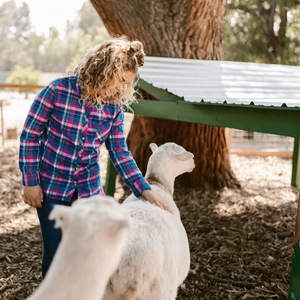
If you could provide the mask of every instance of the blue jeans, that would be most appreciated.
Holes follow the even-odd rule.
[[[37,212],[39,219],[42,233],[44,248],[42,263],[42,275],[44,279],[53,259],[59,244],[61,240],[62,236],[61,230],[54,228],[54,221],[49,220],[49,215],[55,205],[61,205],[70,206],[75,199],[76,192],[75,192],[71,202],[55,200],[44,195],[42,204],[42,208],[37,208]]]

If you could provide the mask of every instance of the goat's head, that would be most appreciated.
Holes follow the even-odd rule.
[[[115,239],[117,240],[121,236],[129,229],[129,216],[126,210],[118,204],[118,203],[115,199],[111,197],[94,196],[89,198],[77,200],[70,208],[62,205],[56,205],[50,214],[49,219],[51,220],[55,220],[55,228],[61,228],[63,235],[68,232],[70,238],[74,239],[79,237],[82,241],[96,237],[104,233],[105,236],[109,236],[112,241]],[[105,239],[104,236],[101,238]]]
[[[174,143],[165,143],[159,147],[154,143],[150,143],[150,147],[153,153],[150,158],[148,165],[151,164],[158,166],[164,167],[166,172],[171,172],[176,177],[186,172],[190,172],[194,169],[195,165],[193,157],[194,157],[193,153],[187,151],[182,147]]]

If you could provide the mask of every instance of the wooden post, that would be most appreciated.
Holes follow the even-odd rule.
[[[298,206],[296,224],[294,240],[293,244],[294,248],[294,253],[293,253],[291,269],[290,282],[288,298],[288,300],[299,300],[300,298],[300,244],[299,246],[300,238],[300,189],[298,193],[299,195]]]
[[[296,224],[294,240],[293,244],[295,247],[300,238],[300,189],[298,193],[299,194],[298,205],[297,215]]]
[[[107,167],[106,180],[105,186],[104,189],[105,194],[110,196],[114,197],[115,189],[116,178],[117,172],[110,159],[108,159]]]
[[[295,138],[294,141],[293,159],[292,162],[292,176],[291,185],[297,187],[299,187],[300,185],[300,155],[299,138]]]
[[[4,147],[4,119],[3,115],[4,117],[3,110],[3,102],[1,99],[0,103],[1,115],[1,124],[2,140],[2,147]]]
[[[231,148],[232,143],[233,133],[233,129],[231,128],[225,128],[225,134],[227,146],[229,153]]]

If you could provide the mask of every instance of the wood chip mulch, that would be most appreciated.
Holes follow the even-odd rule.
[[[195,189],[176,188],[174,197],[181,212],[182,220],[188,234],[191,253],[191,267],[188,277],[178,290],[177,300],[222,299],[287,299],[293,249],[292,247],[297,208],[298,190],[290,186],[291,168],[291,160],[274,157],[244,157],[231,155],[232,167],[242,186],[241,190],[225,189],[218,191],[203,191]],[[22,202],[21,174],[18,168],[18,148],[5,148],[0,151],[0,299],[27,299],[42,281],[40,267],[42,255],[42,239],[35,210]],[[119,186],[115,197],[121,199],[124,192]]]

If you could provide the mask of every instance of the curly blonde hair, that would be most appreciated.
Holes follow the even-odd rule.
[[[125,36],[121,36],[112,39],[95,46],[88,51],[73,70],[68,73],[71,75],[78,75],[80,86],[82,91],[81,100],[85,103],[91,103],[93,106],[102,105],[108,102],[115,104],[121,103],[123,107],[128,108],[131,103],[135,101],[134,81],[126,84],[121,74],[128,70],[134,74],[136,80],[138,73],[138,68],[144,64],[144,59],[145,55],[141,41],[131,41]]]

